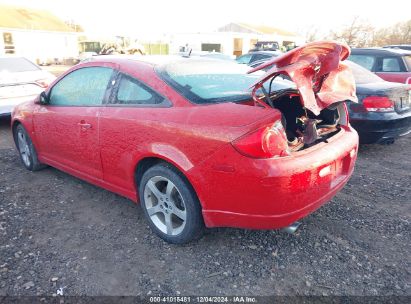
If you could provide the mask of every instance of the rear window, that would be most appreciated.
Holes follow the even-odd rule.
[[[202,104],[206,104],[228,102],[243,102],[251,99],[251,87],[261,76],[265,74],[265,71],[257,71],[251,74],[247,74],[251,67],[241,64],[222,61],[208,60],[199,61],[189,60],[185,62],[179,62],[166,65],[157,69],[157,73],[173,88],[193,103]],[[272,84],[271,91],[277,91],[296,87],[293,82],[278,77]],[[269,80],[264,83],[265,90],[269,91]],[[260,90],[257,95],[263,94]]]
[[[188,60],[185,62],[176,62],[162,67],[156,70],[163,79],[177,91],[192,102],[202,104],[211,103],[244,101],[251,98],[250,86],[264,73],[259,71],[252,74],[245,74],[251,68],[241,64],[219,61],[210,60],[198,61]]]
[[[243,55],[237,58],[236,61],[239,63],[244,64],[248,64],[250,62],[252,55],[253,54],[247,54]]]
[[[266,59],[272,57],[273,57],[273,56],[266,54],[257,54],[253,56],[252,60],[255,61]]]
[[[28,60],[24,58],[20,57],[13,57],[9,58],[0,58],[0,72],[10,72],[12,73],[17,72],[36,71],[40,70],[37,66]]]
[[[346,60],[346,62],[351,69],[356,83],[358,84],[362,84],[379,82],[383,82],[384,80],[380,78],[380,77],[366,69],[359,65],[351,61]]]

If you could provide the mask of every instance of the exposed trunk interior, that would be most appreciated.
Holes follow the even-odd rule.
[[[315,115],[310,111],[302,106],[298,92],[295,90],[287,90],[274,93],[270,95],[271,102],[271,106],[279,110],[283,114],[282,121],[287,137],[289,146],[291,151],[298,151],[312,146],[320,142],[326,142],[328,138],[332,137],[340,131],[341,124],[346,124],[346,114],[343,103],[336,103],[327,108],[322,110],[319,115]]]

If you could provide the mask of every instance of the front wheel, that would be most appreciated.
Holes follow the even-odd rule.
[[[32,171],[36,171],[41,169],[45,167],[44,165],[39,162],[37,157],[37,153],[29,136],[27,132],[23,126],[20,123],[15,130],[15,135],[16,145],[20,155],[21,160],[26,169]]]
[[[139,187],[139,196],[142,208],[152,230],[163,239],[169,243],[182,244],[192,241],[201,237],[205,228],[202,216],[200,203],[193,189],[186,179],[175,168],[168,164],[162,163],[149,168],[143,175]]]

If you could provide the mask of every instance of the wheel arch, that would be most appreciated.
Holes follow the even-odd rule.
[[[16,139],[15,133],[17,126],[21,124],[22,125],[24,126],[20,120],[16,119],[13,122],[12,120],[11,127],[13,139],[15,144],[17,144]]]
[[[196,190],[194,186],[183,167],[180,166],[176,163],[170,160],[163,157],[156,155],[152,156],[147,156],[139,160],[135,166],[134,173],[134,182],[136,190],[137,195],[137,199],[139,202],[139,183],[144,173],[150,168],[158,164],[162,163],[172,167],[187,183],[187,184],[193,191],[200,204],[202,209],[202,203]]]

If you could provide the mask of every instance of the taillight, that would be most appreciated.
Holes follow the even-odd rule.
[[[392,101],[387,97],[385,96],[369,96],[363,99],[363,104],[364,108],[368,111],[377,112],[384,112],[393,111],[394,109],[394,105]]]
[[[37,85],[41,86],[43,88],[47,88],[51,82],[50,80],[46,79],[40,79],[35,81]]]
[[[270,125],[247,134],[234,141],[233,144],[237,151],[246,156],[257,158],[270,158],[276,156],[285,156],[290,154],[288,146],[287,138],[282,123],[278,121],[272,125]]]

